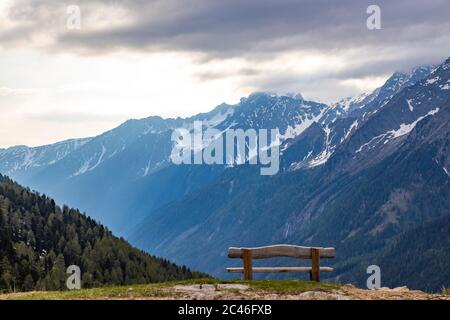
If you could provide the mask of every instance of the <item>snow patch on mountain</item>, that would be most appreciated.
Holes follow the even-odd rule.
[[[90,164],[92,160],[92,158],[89,158],[91,159],[85,161],[82,165],[73,175],[73,176],[77,176],[83,174],[87,172],[90,166]]]
[[[447,176],[450,177],[450,174],[448,170],[444,167],[442,167]]]
[[[342,108],[345,112],[349,111],[353,105],[359,104],[365,99],[372,94],[370,93],[365,93],[352,97],[347,97],[337,102],[332,104],[333,109],[334,108],[339,107],[337,108]],[[362,107],[364,106],[359,106]]]
[[[322,117],[327,110],[326,108],[323,108],[317,116],[311,115],[304,116],[300,118],[300,123],[297,124],[293,127],[289,125],[286,130],[284,134],[279,134],[278,138],[280,139],[280,142],[297,137],[315,122],[318,122]]]
[[[81,175],[98,167],[103,161],[103,159],[107,151],[104,145],[100,145],[102,149],[99,156],[97,158],[97,153],[84,162],[81,166],[76,172],[71,175],[73,176],[77,176]],[[90,164],[94,161],[96,161],[94,165]]]
[[[391,138],[396,138],[404,135],[407,134],[412,131],[418,122],[419,122],[428,116],[431,116],[435,114],[439,111],[439,108],[435,108],[437,109],[431,110],[425,115],[420,117],[412,123],[410,124],[401,124],[399,129],[387,132],[387,134],[390,134]]]
[[[158,162],[154,165],[151,165],[151,160],[149,160],[146,165],[144,169],[143,167],[143,172],[142,177],[145,177],[154,172],[164,165],[164,164],[168,162],[168,160],[163,160]]]
[[[431,79],[427,79],[426,83],[427,85],[432,84],[440,80],[440,77],[438,76],[436,77]]]
[[[384,144],[388,143],[389,139],[394,139],[405,135],[410,133],[414,129],[418,122],[429,116],[436,114],[439,110],[439,108],[431,110],[425,115],[418,118],[413,122],[409,124],[404,124],[406,123],[400,124],[399,128],[395,130],[391,130],[379,135],[374,137],[368,142],[360,146],[361,147],[354,152],[359,153],[367,146],[369,146],[369,149],[373,148],[375,145],[384,140]]]
[[[331,157],[332,153],[329,149],[325,149],[315,158],[311,160],[308,164],[308,167],[313,167],[321,165],[327,162],[330,157]]]
[[[205,125],[209,127],[217,126],[218,125],[228,118],[228,117],[232,115],[234,111],[231,107],[223,112],[220,112],[209,119],[203,121],[203,125]]]
[[[406,99],[408,106],[410,111],[413,112],[414,110],[414,108],[411,103],[412,99]]]
[[[330,136],[331,130],[328,126],[324,128],[324,130],[326,134],[326,144],[325,148],[318,156],[313,159],[308,163],[308,167],[313,167],[321,165],[325,163],[326,163],[333,153],[334,149],[334,145],[332,147],[330,142],[331,140]]]
[[[355,151],[355,153],[358,153],[362,151],[366,146],[370,146],[373,142],[376,142],[376,145],[381,139],[379,138],[384,138],[386,135],[386,133],[385,133],[378,135],[374,137],[368,142],[361,145],[360,148]],[[372,146],[373,147],[369,147],[369,149],[374,147]]]
[[[345,141],[349,136],[352,132],[353,130],[358,128],[358,119],[356,119],[350,126],[348,129],[348,130],[345,135],[341,140],[341,142]],[[363,117],[364,119],[364,115],[365,115],[364,113]]]
[[[89,169],[89,170],[93,170],[94,169],[99,165],[102,163],[103,159],[104,156],[106,152],[106,149],[103,144],[102,147],[101,145],[102,149],[102,150],[100,155],[96,164]]]
[[[54,144],[35,147],[20,146],[16,146],[0,150],[0,170],[4,173],[10,175],[17,171],[48,166],[64,158],[69,154],[82,146],[91,140],[91,138],[86,138],[82,139],[74,139],[62,141]]]

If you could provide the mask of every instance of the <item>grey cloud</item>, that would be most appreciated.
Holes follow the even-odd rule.
[[[26,96],[35,95],[43,92],[46,89],[40,88],[31,88],[33,89],[27,88],[18,88],[0,87],[0,97],[17,96]]]
[[[115,114],[97,114],[82,112],[60,112],[52,111],[54,112],[49,112],[31,113],[26,115],[26,118],[30,120],[35,120],[44,122],[61,123],[69,123],[92,122],[112,122],[123,121],[128,118],[126,114],[119,115]]]
[[[119,1],[132,12],[134,19],[131,25],[90,33],[62,33],[59,38],[60,43],[69,46],[82,47],[94,50],[106,50],[116,47],[128,47],[139,50],[182,50],[204,52],[214,56],[243,56],[263,53],[276,53],[282,51],[307,48],[324,50],[354,46],[365,46],[396,45],[425,39],[436,36],[438,31],[449,30],[449,1],[433,0],[425,2],[415,0],[379,1],[382,11],[383,30],[369,31],[366,27],[366,8],[373,1],[319,1],[315,0],[295,1],[289,0],[285,1],[233,0],[221,1],[199,0],[188,2],[165,0],[166,5],[161,6],[154,2],[146,5],[139,1]]]
[[[61,51],[72,51],[87,54],[103,54],[123,49],[143,52],[164,51],[179,51],[197,53],[203,63],[209,59],[245,58],[256,67],[229,72],[206,72],[197,74],[198,79],[205,81],[231,76],[235,73],[252,79],[252,85],[283,87],[304,84],[308,86],[313,81],[383,75],[399,69],[426,63],[438,63],[450,54],[450,0],[444,0],[357,0],[326,1],[322,0],[193,0],[189,1],[173,0],[102,0],[19,0],[10,11],[10,20],[20,22],[18,27],[0,33],[0,46],[6,46],[15,41],[33,38],[33,34],[38,32],[54,35],[54,42],[46,49]],[[342,70],[332,70],[310,78],[295,73],[271,74],[258,74],[258,61],[269,61],[282,53],[298,51],[316,51],[325,52],[331,56],[349,50],[359,50],[365,58]],[[83,21],[88,21],[80,31],[70,32],[65,29],[65,6],[77,4],[81,7]],[[102,12],[107,18],[108,8],[119,8],[127,12],[128,22],[123,24],[117,23],[112,15],[109,28],[96,29],[92,18]],[[370,31],[366,27],[366,9],[371,3],[381,6],[382,29]]]
[[[59,1],[53,0],[20,0],[11,11],[10,18],[17,21],[33,21],[32,25],[39,29],[39,25],[56,27],[50,18],[63,22],[62,9],[69,4],[79,4],[83,15],[89,16],[105,10],[105,6],[124,8],[129,14],[130,23],[122,26],[115,26],[114,16],[110,18],[111,27],[100,31],[84,32],[68,32],[59,28],[56,46],[81,48],[85,50],[100,51],[116,48],[131,48],[135,50],[175,50],[203,52],[216,56],[239,56],[306,48],[313,49],[335,49],[358,45],[379,47],[381,44],[388,45],[418,41],[436,36],[437,30],[442,34],[449,31],[450,2],[446,0],[436,0],[422,1],[418,0],[376,1],[382,11],[382,30],[370,31],[366,28],[366,7],[374,1],[364,0],[357,1],[291,0],[229,0],[225,1],[195,0],[188,1],[166,0],[162,1],[122,0],[101,1],[97,0]],[[55,11],[60,14],[55,18]]]
[[[209,71],[199,72],[195,74],[196,78],[202,81],[211,81],[239,75],[241,78],[242,76],[247,77],[257,76],[261,74],[261,71],[255,68],[242,68],[237,70],[219,71]]]

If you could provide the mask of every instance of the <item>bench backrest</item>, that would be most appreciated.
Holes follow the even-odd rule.
[[[259,247],[249,248],[244,248],[230,247],[228,250],[228,258],[243,258],[243,251],[248,250],[251,252],[251,257],[254,259],[260,259],[276,257],[286,257],[306,259],[312,259],[312,249],[318,249],[320,258],[335,258],[335,248],[330,247],[326,248],[320,247],[306,247],[294,245],[289,245],[281,244],[279,245],[275,245]]]

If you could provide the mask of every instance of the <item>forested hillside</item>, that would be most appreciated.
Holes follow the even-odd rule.
[[[66,268],[70,265],[78,265],[82,272],[82,286],[86,288],[110,284],[125,284],[155,282],[185,279],[202,276],[202,274],[192,272],[185,267],[180,267],[166,260],[151,256],[134,248],[124,240],[116,237],[106,228],[77,210],[66,207],[59,208],[52,199],[23,188],[5,176],[0,175],[0,291],[56,290],[65,288],[66,276]]]
[[[352,272],[347,273],[342,277],[347,281],[351,281],[357,283],[363,283],[366,279],[364,272],[368,266],[361,262],[369,259],[381,268],[382,272],[382,281],[385,286],[392,287],[405,282],[408,278],[408,285],[412,288],[420,288],[425,291],[432,292],[440,292],[442,289],[450,286],[450,214],[443,217],[433,220],[399,235],[393,239],[383,248],[371,254],[371,256],[355,260],[355,264],[352,268]]]

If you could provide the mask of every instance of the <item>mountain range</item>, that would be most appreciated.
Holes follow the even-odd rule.
[[[364,285],[367,265],[376,264],[381,267],[384,285],[409,285],[419,289],[436,290],[449,285],[450,255],[450,187],[449,117],[450,99],[450,58],[440,65],[419,67],[407,72],[396,72],[379,88],[370,93],[342,100],[330,105],[306,100],[300,95],[276,95],[262,92],[254,93],[234,105],[222,104],[210,112],[187,118],[166,119],[155,117],[128,121],[118,127],[96,137],[70,140],[35,148],[20,146],[0,150],[0,172],[30,187],[87,212],[138,247],[210,274],[225,277],[224,266],[230,264],[226,257],[226,247],[290,243],[317,246],[336,246],[337,258],[332,263],[337,270],[331,276],[334,280]],[[280,172],[273,176],[261,176],[256,165],[175,165],[169,160],[172,148],[171,133],[176,128],[192,129],[193,122],[201,120],[204,126],[220,129],[278,128],[280,133]]]

